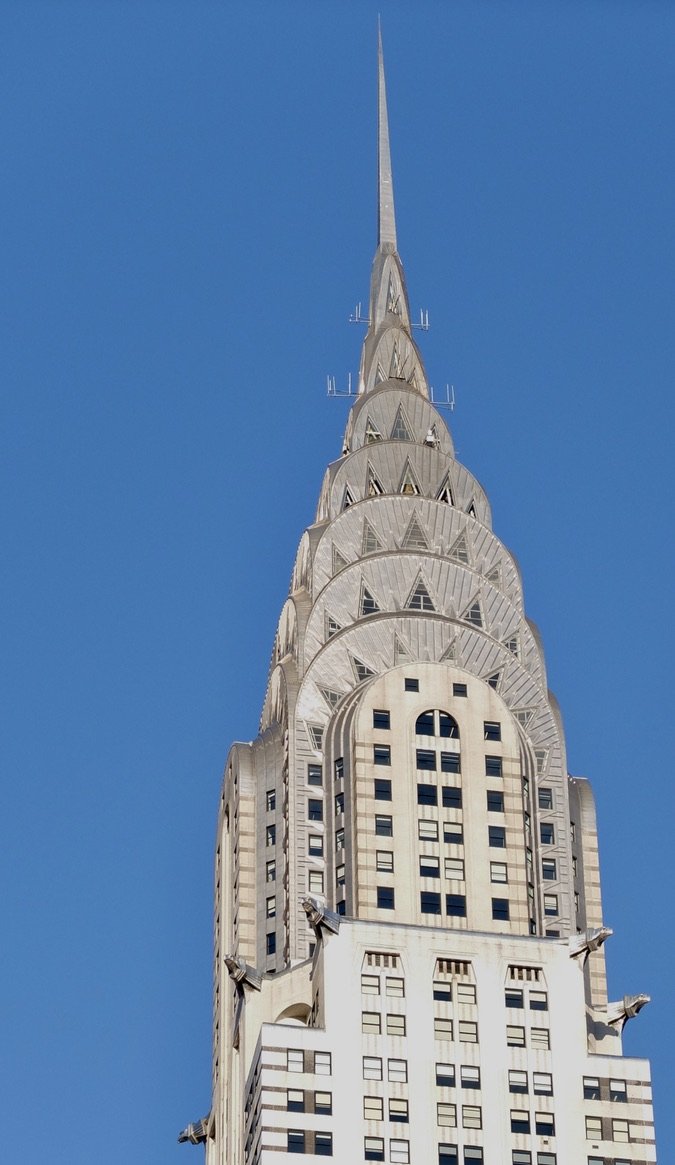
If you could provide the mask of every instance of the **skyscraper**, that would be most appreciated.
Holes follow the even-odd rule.
[[[341,456],[326,471],[314,523],[302,536],[273,648],[268,686],[257,740],[233,746],[228,756],[219,813],[215,884],[213,1097],[210,1115],[182,1135],[205,1143],[207,1165],[269,1165],[285,1154],[334,1157],[338,1162],[385,1161],[397,1165],[644,1165],[655,1160],[648,1063],[621,1055],[622,1026],[648,1001],[646,995],[607,999],[603,945],[609,934],[602,916],[594,804],[588,781],[568,776],[561,720],[548,687],[540,637],[525,615],[518,566],[492,531],[488,500],[475,478],[456,460],[449,430],[433,402],[415,338],[397,244],[382,53],[379,48],[378,235],[357,396],[348,420]]]

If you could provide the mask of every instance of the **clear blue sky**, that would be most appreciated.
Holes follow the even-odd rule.
[[[611,995],[649,991],[654,1001],[626,1030],[626,1051],[653,1057],[661,1162],[673,1159],[672,885],[673,779],[670,741],[673,640],[673,392],[675,293],[675,5],[670,1],[513,0],[209,3],[199,0],[0,0],[2,297],[3,741],[2,846],[3,1160],[29,1165],[163,1165],[201,1161],[201,1150],[175,1144],[178,1130],[210,1107],[211,854],[222,765],[230,742],[255,735],[273,636],[300,534],[311,520],[325,464],[339,454],[347,406],[325,397],[325,376],[357,369],[361,334],[346,318],[366,293],[375,237],[375,60],[377,8],[383,16],[399,236],[413,306],[428,307],[433,330],[421,341],[432,384],[454,383],[458,406],[451,422],[460,457],[488,488],[497,532],[521,560],[528,613],[542,628],[551,686],[563,708],[571,771],[593,779],[599,811]]]

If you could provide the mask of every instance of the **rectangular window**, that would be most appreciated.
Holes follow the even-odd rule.
[[[276,863],[274,859],[270,861],[266,862],[266,882],[270,883],[276,881]]]
[[[439,1144],[438,1153],[438,1165],[459,1165],[458,1149],[456,1145],[444,1144]]]
[[[363,1115],[365,1120],[374,1120],[379,1121],[383,1120],[383,1101],[381,1097],[369,1096],[364,1096],[363,1101]]]
[[[408,1077],[407,1064],[407,1060],[403,1059],[388,1059],[388,1080],[394,1082],[407,1083]]]
[[[500,826],[488,826],[488,832],[489,846],[493,848],[506,848],[506,832],[504,827]]]
[[[542,875],[544,880],[551,880],[555,881],[557,876],[556,863],[555,859],[545,858],[542,861]]]
[[[476,1146],[467,1146],[464,1150],[464,1165],[483,1165],[484,1160],[482,1147]]]
[[[557,916],[559,912],[558,905],[558,896],[554,894],[544,894],[544,914],[548,917],[553,917]]]
[[[463,826],[459,823],[445,821],[443,824],[443,839],[446,844],[455,844],[459,845],[463,844]]]
[[[610,1079],[609,1084],[609,1095],[610,1101],[619,1102],[627,1102],[627,1084],[625,1080]]]
[[[509,1070],[508,1076],[509,1090],[511,1093],[522,1094],[528,1093],[528,1077],[526,1071],[518,1070]]]
[[[510,916],[509,900],[501,898],[492,898],[492,918],[495,920],[508,921]]]
[[[591,1077],[583,1077],[583,1098],[589,1100],[600,1100],[601,1096],[600,1091],[600,1083],[599,1078]]]
[[[436,1039],[452,1040],[452,1020],[448,1018],[435,1016],[434,1021],[434,1035]]]
[[[391,762],[391,750],[389,745],[373,745],[373,763],[376,765],[390,766]]]
[[[419,858],[420,866],[420,877],[440,878],[440,859],[434,856],[424,855]]]
[[[287,1130],[287,1152],[305,1154],[305,1132],[302,1130]]]
[[[478,1028],[477,1023],[473,1021],[459,1020],[458,1025],[458,1034],[460,1042],[473,1043],[478,1043]]]
[[[271,847],[275,845],[276,841],[276,825],[268,825],[266,828],[266,846]]]
[[[386,909],[391,910],[395,909],[395,892],[393,887],[387,887],[377,886],[377,907],[380,909]]]
[[[393,822],[391,816],[377,815],[375,817],[375,832],[377,836],[393,837]]]
[[[451,1002],[452,998],[452,985],[450,981],[442,980],[434,980],[433,985],[433,999],[436,1001]]]
[[[422,891],[420,895],[420,909],[422,914],[441,915],[441,897],[440,893],[427,891]]]
[[[539,787],[538,792],[538,802],[539,808],[546,810],[553,810],[553,791],[551,788]]]
[[[310,870],[308,877],[308,887],[311,893],[323,894],[324,890],[324,877],[323,872]]]
[[[460,1068],[460,1079],[461,1087],[467,1089],[480,1089],[481,1085],[480,1075],[480,1071],[479,1067],[468,1065],[462,1065]]]
[[[266,793],[266,811],[274,811],[276,807],[276,790],[268,790]]]
[[[501,741],[501,727],[499,722],[494,722],[486,721],[484,724],[484,739],[487,741]]]
[[[390,730],[390,714],[389,710],[373,710],[373,726],[375,729],[386,730]]]
[[[531,1047],[546,1050],[550,1050],[550,1033],[548,1028],[533,1028],[531,1030],[530,1037]]]
[[[442,1127],[456,1127],[457,1123],[456,1112],[456,1105],[448,1102],[437,1102],[437,1124]]]
[[[615,1142],[622,1143],[629,1143],[631,1139],[628,1120],[623,1119],[612,1119],[612,1138]]]
[[[379,1012],[362,1011],[362,1031],[364,1034],[381,1035],[381,1017]]]
[[[390,997],[399,997],[401,998],[405,996],[404,978],[388,976],[385,979],[385,994]]]
[[[379,975],[363,974],[361,976],[361,990],[363,994],[378,995],[380,994],[380,980]]]
[[[522,989],[510,988],[505,989],[505,1006],[508,1008],[513,1008],[522,1009],[524,1006],[524,995]]]
[[[305,1090],[287,1089],[287,1111],[301,1112],[305,1112]]]
[[[454,1065],[445,1063],[436,1063],[435,1070],[436,1082],[437,1086],[444,1087],[455,1087],[455,1070]]]
[[[467,697],[467,685],[462,683],[453,683],[453,697]]]
[[[436,751],[417,748],[416,753],[416,766],[418,770],[426,770],[435,771],[437,766],[436,761]]]
[[[438,801],[437,788],[435,785],[417,783],[417,801],[419,805],[436,806]]]
[[[332,1075],[332,1069],[331,1052],[316,1051],[314,1054],[314,1072],[318,1075]]]
[[[409,1123],[409,1118],[408,1101],[400,1098],[389,1098],[389,1118],[390,1122]]]
[[[457,858],[445,858],[444,862],[445,878],[451,880],[464,880],[464,863],[463,859]]]
[[[323,839],[322,835],[314,835],[310,834],[308,837],[308,853],[313,856],[323,856]]]
[[[273,896],[266,898],[266,918],[272,918],[276,916],[276,898]]]
[[[307,767],[307,784],[314,786],[322,786],[322,767],[320,764],[310,763]]]
[[[287,1049],[287,1072],[291,1073],[304,1072],[304,1052],[300,1049]]]
[[[510,1122],[511,1132],[515,1134],[529,1134],[530,1130],[530,1119],[528,1110],[518,1110],[514,1109],[510,1111]]]
[[[393,1165],[409,1165],[410,1158],[409,1151],[409,1140],[390,1139],[389,1144],[389,1158]]]
[[[342,791],[335,795],[335,811],[336,817],[344,813],[344,793]]]
[[[335,760],[334,765],[334,777],[336,781],[342,779],[344,775],[344,758],[340,757]]]
[[[532,1165],[532,1157],[530,1151],[517,1150],[513,1150],[512,1155],[512,1165]]]
[[[376,868],[378,872],[382,872],[393,873],[394,869],[394,856],[392,851],[386,851],[378,850],[376,853]]]
[[[387,1035],[404,1037],[406,1034],[406,1020],[404,1015],[392,1013],[386,1014],[386,1031]]]
[[[525,1028],[521,1026],[507,1025],[506,1034],[507,1032],[507,1045],[511,1047],[525,1047]]]
[[[443,786],[441,791],[442,793],[441,803],[444,808],[462,809],[462,791],[460,787],[448,786]]]
[[[457,982],[455,988],[456,1002],[464,1004],[476,1004],[476,986],[470,983]]]
[[[554,844],[555,840],[554,826],[552,823],[540,822],[540,839],[542,844]]]
[[[535,1114],[535,1131],[536,1135],[546,1137],[551,1137],[555,1135],[554,1113],[537,1111]]]
[[[382,1059],[378,1057],[372,1057],[364,1056],[362,1061],[363,1067],[363,1078],[373,1080],[382,1080]]]
[[[537,1155],[537,1165],[556,1165],[557,1157],[556,1159],[556,1154],[547,1152],[539,1152]],[[614,1165],[621,1165],[621,1162],[616,1161]],[[629,1163],[625,1163],[625,1165],[629,1165]]]
[[[529,996],[529,1005],[531,1010],[540,1011],[548,1011],[548,1000],[547,993],[543,991],[531,990]]]
[[[498,862],[490,862],[490,879],[492,883],[497,883],[504,884],[508,883],[508,873],[506,863]]]
[[[384,1161],[385,1157],[384,1150],[384,1141],[382,1138],[370,1137],[364,1137],[364,1156],[366,1161]]]
[[[392,784],[391,780],[385,779],[375,779],[373,789],[375,800],[386,801],[392,801]]]
[[[600,1117],[586,1115],[585,1120],[586,1139],[595,1141],[603,1139],[602,1118]]]
[[[553,1095],[553,1088],[552,1075],[548,1073],[538,1072],[533,1072],[533,1093],[536,1095]]]
[[[336,886],[342,886],[345,884],[346,876],[346,869],[344,864],[340,864],[336,866]]]
[[[459,774],[461,770],[461,762],[459,753],[451,752],[441,752],[441,771],[447,773]]]
[[[410,678],[404,678],[404,687],[405,691],[419,692],[419,680]]]
[[[276,953],[276,933],[272,932],[266,935],[266,951],[267,955],[272,955]]]
[[[482,1129],[482,1111],[480,1106],[466,1105],[462,1105],[462,1127],[469,1129]]]
[[[333,1156],[333,1141],[331,1132],[317,1131],[314,1137],[314,1149],[315,1155]]]
[[[485,758],[485,775],[488,777],[502,777],[502,758],[498,756],[486,755]]]
[[[337,852],[344,849],[344,844],[345,832],[343,826],[335,831],[335,847]]]
[[[488,812],[504,812],[504,800],[503,793],[499,791],[488,790],[486,795]]]
[[[446,901],[446,914],[451,917],[466,917],[466,895],[452,894],[449,893],[445,895]]]
[[[436,842],[434,841],[438,841],[438,822],[429,820],[418,820],[418,836],[419,840]]]

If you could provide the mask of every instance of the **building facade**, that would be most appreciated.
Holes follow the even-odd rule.
[[[656,1161],[648,1062],[622,1056],[621,1030],[648,997],[607,998],[603,943],[610,934],[603,921],[593,798],[587,780],[568,776],[562,723],[547,682],[540,637],[525,614],[518,564],[492,531],[489,502],[475,477],[455,459],[451,434],[434,405],[411,323],[404,273],[397,248],[382,57],[380,47],[378,141],[379,224],[358,393],[347,423],[342,454],[326,471],[314,524],[303,533],[276,637],[258,738],[232,747],[226,765],[219,812],[215,882],[213,1093],[211,1114],[180,1137],[205,1144],[207,1165],[278,1165],[291,1156],[332,1156],[343,1165],[376,1160],[399,1165],[643,1165]]]

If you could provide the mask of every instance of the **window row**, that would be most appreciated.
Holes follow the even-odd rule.
[[[403,1014],[389,1013],[384,1017],[385,1023],[385,1034],[393,1036],[406,1036],[406,1018]],[[382,1035],[382,1015],[378,1012],[362,1011],[362,1030],[363,1034]]]
[[[627,1081],[618,1079],[611,1079],[607,1080],[594,1077],[583,1077],[583,1095],[586,1100],[609,1100],[615,1102],[626,1102],[628,1098],[627,1091]]]
[[[364,1056],[362,1060],[362,1073],[365,1080],[383,1081],[383,1061],[382,1057]],[[408,1069],[407,1060],[391,1058],[386,1060],[387,1068],[387,1080],[406,1084],[408,1080]]]
[[[332,1133],[306,1130],[289,1130],[287,1132],[287,1144],[286,1149],[288,1153],[333,1156],[333,1140]]]
[[[409,1109],[408,1100],[403,1098],[390,1098],[388,1102],[388,1118],[390,1122],[409,1123]],[[364,1096],[363,1101],[363,1114],[365,1120],[380,1121],[384,1120],[384,1103],[383,1098],[376,1096]]]
[[[446,1144],[439,1144],[438,1151],[438,1165],[461,1165],[461,1161],[466,1165],[480,1165],[484,1162],[483,1149],[479,1146],[466,1146],[463,1150],[463,1154],[460,1159],[460,1151],[456,1145]]]
[[[527,993],[518,988],[507,987],[505,991],[505,1004],[507,1008],[516,1009],[524,1009],[525,1005],[525,999],[527,998],[530,1010],[548,1011],[548,997],[545,991],[531,989]]]
[[[509,1092],[517,1094],[529,1094],[529,1080],[527,1071],[515,1070],[509,1070],[508,1074]],[[542,1072],[532,1072],[532,1090],[534,1095],[553,1095],[553,1083],[551,1074]]]
[[[453,683],[452,688],[452,693],[454,697],[467,697],[468,693],[467,685],[463,683]],[[419,692],[419,680],[414,678],[404,677],[404,691]]]
[[[332,1115],[332,1092],[326,1092],[297,1089],[287,1089],[287,1111],[314,1113],[318,1115]]]
[[[556,1165],[557,1159],[556,1154],[548,1152],[539,1152],[534,1154],[527,1150],[513,1150],[511,1160],[513,1165]]]
[[[455,1031],[458,1042],[469,1043],[478,1043],[478,1024],[474,1021],[462,1020],[456,1021],[447,1017],[435,1016],[434,1021],[434,1035],[436,1039],[447,1040],[453,1040]]]
[[[586,1129],[586,1138],[590,1140],[609,1140],[621,1143],[629,1143],[634,1139],[639,1139],[639,1132],[634,1136],[628,1120],[613,1118],[603,1118],[599,1116],[590,1116],[585,1117]]]
[[[330,1052],[314,1051],[303,1049],[287,1049],[286,1054],[287,1063],[286,1067],[288,1072],[300,1073],[305,1072],[320,1075],[332,1075],[332,1061]]]
[[[550,1032],[548,1028],[533,1027],[529,1029],[529,1046],[534,1049],[550,1050]],[[514,1047],[526,1047],[526,1030],[523,1026],[507,1025],[506,1031],[507,1039],[507,1046]]]
[[[377,974],[361,974],[361,989],[363,994],[381,995],[381,976]],[[389,996],[402,997],[405,995],[404,984],[404,979],[400,977],[388,976],[384,977],[385,994]]]
[[[538,1136],[550,1137],[555,1135],[555,1125],[553,1113],[548,1112],[534,1112],[534,1131]],[[511,1132],[515,1134],[530,1134],[532,1128],[529,1111],[513,1109],[510,1112],[510,1122]]]
[[[409,1140],[389,1139],[389,1160],[395,1165],[410,1165]],[[364,1156],[366,1161],[385,1161],[385,1142],[383,1138],[373,1137],[364,1137]]]
[[[456,1128],[458,1124],[457,1104],[446,1102],[438,1102],[437,1107],[437,1125],[441,1127]],[[482,1110],[480,1106],[474,1105],[461,1105],[461,1126],[466,1129],[482,1129]]]
[[[433,826],[441,825],[444,843],[462,845],[464,840],[462,823],[446,821],[441,823],[429,822],[420,823],[428,833],[422,840],[437,840],[439,835],[433,836]],[[393,817],[389,815],[377,814],[374,820],[376,836],[385,837],[393,837]],[[488,830],[488,843],[491,848],[506,848],[506,827],[489,825]],[[344,830],[337,830],[336,835],[336,851],[344,847]],[[309,853],[323,853],[323,839],[318,838],[320,845],[318,850],[309,847]],[[428,801],[422,803],[435,805],[437,801]],[[426,786],[436,792],[435,786]],[[310,843],[314,840],[310,837]]]

